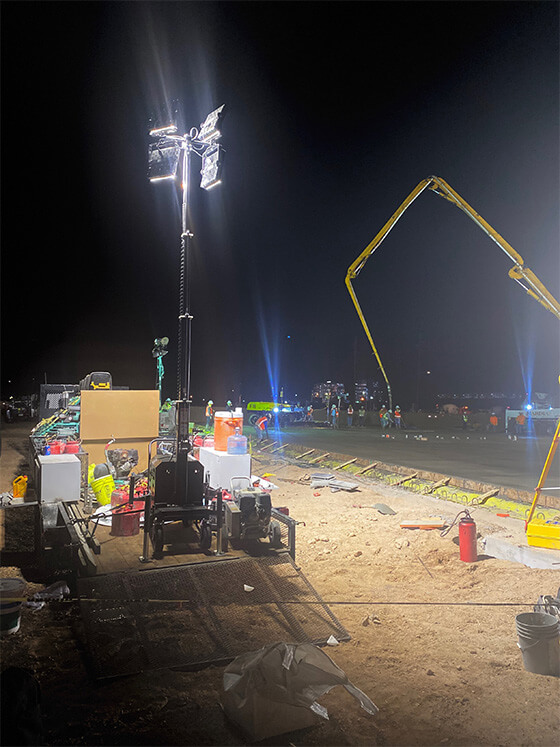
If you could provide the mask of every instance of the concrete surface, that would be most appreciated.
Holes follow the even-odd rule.
[[[485,440],[475,432],[451,431],[425,431],[398,432],[391,430],[389,439],[383,438],[380,428],[370,427],[335,430],[331,428],[300,426],[271,432],[275,440],[297,444],[310,448],[354,456],[372,461],[378,460],[385,463],[405,466],[524,491],[535,491],[552,439],[548,437],[520,438],[516,441],[509,440],[505,434],[487,434]],[[546,483],[548,487],[560,486],[560,453],[557,453]],[[544,493],[560,497],[560,492],[544,489]],[[428,440],[418,440],[420,434]],[[247,434],[251,431],[251,427],[246,427]]]

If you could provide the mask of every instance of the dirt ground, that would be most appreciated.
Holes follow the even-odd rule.
[[[515,614],[530,610],[540,594],[555,594],[560,584],[560,572],[534,569],[480,555],[477,563],[460,561],[456,527],[443,539],[438,531],[405,530],[398,527],[402,520],[436,516],[452,521],[460,506],[358,478],[360,491],[332,493],[328,488],[311,489],[306,468],[269,456],[256,456],[253,465],[254,474],[267,474],[278,487],[273,494],[274,506],[288,506],[292,517],[306,523],[298,525],[296,562],[353,638],[348,642],[324,649],[355,685],[366,693],[381,710],[372,717],[340,686],[321,699],[331,718],[313,727],[266,740],[267,745],[551,745],[560,744],[560,679],[525,672],[515,630]],[[226,719],[220,707],[223,667],[214,666],[197,672],[162,670],[96,683],[88,673],[79,608],[74,601],[50,605],[39,612],[23,611],[20,632],[2,638],[2,667],[12,664],[32,669],[41,684],[47,744],[58,745],[243,745],[247,741]],[[495,532],[518,544],[525,543],[521,521],[499,518],[483,507],[473,511],[480,537]],[[14,459],[4,438],[2,458],[3,488]],[[384,515],[371,506],[379,501],[392,507],[396,515]],[[19,569],[1,568],[1,576],[19,575]],[[41,587],[28,583],[28,594]],[[504,602],[508,606],[484,606]]]

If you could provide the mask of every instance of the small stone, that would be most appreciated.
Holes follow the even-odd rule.
[[[362,556],[362,551],[358,550],[358,551],[354,553],[354,557],[357,557],[355,558]]]
[[[427,670],[427,675],[430,676],[435,676],[435,672],[430,669]]]
[[[368,614],[362,621],[362,626],[366,627],[369,626],[370,621],[370,617]]]

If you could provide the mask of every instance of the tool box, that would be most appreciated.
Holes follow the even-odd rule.
[[[547,521],[540,519],[533,519],[527,525],[527,541],[530,546],[560,550],[560,522]]]

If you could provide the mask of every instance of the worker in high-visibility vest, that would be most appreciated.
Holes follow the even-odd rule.
[[[395,408],[394,417],[395,428],[400,429],[402,424],[402,419],[400,407],[397,405]]]
[[[519,435],[523,433],[525,425],[526,418],[523,412],[520,412],[516,418],[516,433]]]
[[[263,415],[256,421],[255,425],[257,437],[259,443],[263,442],[264,440],[268,440],[268,424],[272,414],[268,413]]]
[[[213,401],[209,400],[207,404],[205,412],[206,418],[206,429],[211,429],[213,421],[213,417],[214,413],[213,408]]]
[[[495,412],[492,412],[489,421],[490,425],[490,429],[492,432],[496,432],[498,428],[498,418]]]

